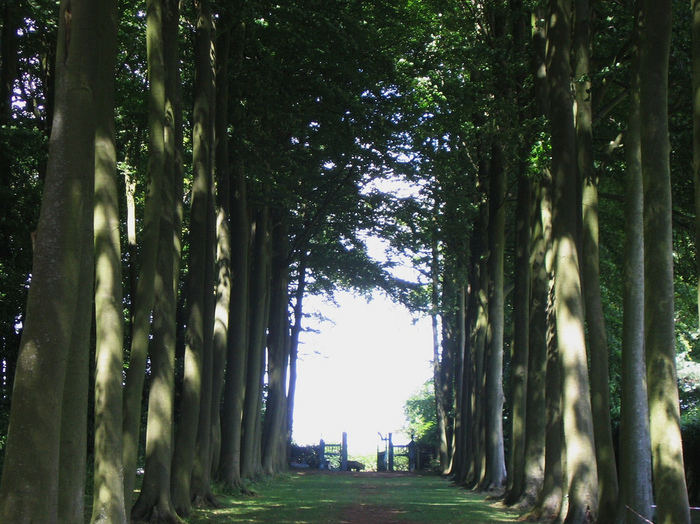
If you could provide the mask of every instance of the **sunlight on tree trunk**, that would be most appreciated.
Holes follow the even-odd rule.
[[[77,317],[85,313],[79,302],[92,294],[83,292],[92,288],[92,271],[85,272],[87,255],[92,253],[92,218],[94,191],[94,147],[93,86],[90,81],[96,58],[92,32],[94,12],[88,2],[74,0],[60,4],[57,59],[56,117],[49,147],[49,157],[34,255],[34,261],[25,322],[17,365],[0,491],[0,521],[10,523],[57,522],[59,517],[59,463],[66,371],[69,354],[87,355],[87,342],[79,332],[89,332],[90,317]],[[77,456],[69,457],[65,448],[60,461],[73,461],[85,470],[84,448],[74,450]],[[66,422],[82,424],[74,429],[86,435],[86,425],[66,415]],[[80,399],[88,394],[80,392]]]
[[[581,267],[583,284],[585,317],[590,355],[590,378],[591,398],[600,499],[598,518],[600,524],[608,523],[614,520],[618,494],[618,481],[610,415],[611,408],[608,358],[609,352],[601,292],[599,260],[599,235],[598,176],[594,165],[592,81],[591,76],[591,31],[590,27],[591,7],[588,0],[577,0],[576,5],[574,35],[574,77],[576,112],[576,138],[578,175],[582,185],[583,229]]]
[[[571,0],[551,0],[550,6],[548,35],[549,41],[548,66],[552,136],[552,174],[554,186],[553,230],[555,305],[558,343],[562,369],[562,408],[566,456],[566,473],[569,496],[567,522],[583,522],[598,517],[598,485],[586,349],[584,336],[583,307],[578,250],[576,238],[578,219],[575,154],[575,138],[573,116],[573,103],[570,87],[570,62]]]
[[[96,101],[97,129],[95,143],[95,210],[94,214],[95,234],[95,304],[96,326],[95,383],[95,454],[93,507],[91,523],[119,524],[127,521],[124,499],[124,475],[122,459],[122,384],[124,325],[120,234],[119,195],[117,172],[114,121],[114,79],[112,74],[116,55],[118,22],[117,3],[111,2],[100,13],[99,33],[102,40],[98,47],[102,56],[96,69],[96,75],[103,85],[103,95]]]
[[[644,0],[643,5],[644,21],[642,35],[640,79],[641,146],[644,196],[644,246],[654,247],[644,251],[645,285],[645,342],[655,497],[657,505],[656,522],[660,524],[678,524],[691,522],[684,468],[680,424],[680,413],[676,369],[672,228],[672,213],[670,167],[670,146],[668,132],[668,75],[672,4],[670,0]]]
[[[154,287],[159,246],[165,154],[164,135],[165,129],[165,79],[162,38],[162,0],[149,0],[147,4],[147,39],[149,94],[149,141],[148,145],[149,157],[148,163],[149,181],[145,207],[140,261],[141,267],[137,284],[136,295],[133,299],[133,317],[131,345],[125,383],[123,411],[123,451],[125,499],[126,509],[130,511],[133,499],[141,422],[141,401],[146,370],[150,329],[150,319],[155,298]]]
[[[642,0],[636,0],[631,71],[631,100],[627,131],[625,137],[626,183],[623,306],[620,435],[620,494],[618,512],[618,522],[632,524],[639,521],[637,516],[652,521],[652,473],[644,340],[644,279],[639,276],[644,274],[644,245],[642,163],[640,141],[640,122],[639,31]]]

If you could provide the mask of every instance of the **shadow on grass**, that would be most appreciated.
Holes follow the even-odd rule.
[[[254,486],[256,497],[230,496],[219,495],[222,508],[199,510],[187,521],[192,524],[221,522],[270,523],[282,524],[301,523],[350,523],[373,522],[399,523],[410,522],[470,523],[515,522],[518,514],[503,508],[500,504],[486,501],[484,494],[472,493],[456,487],[447,481],[436,476],[388,473],[297,472]]]

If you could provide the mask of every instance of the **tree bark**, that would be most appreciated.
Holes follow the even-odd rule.
[[[431,293],[433,310],[431,316],[433,351],[433,375],[438,437],[438,454],[440,467],[440,471],[443,475],[447,472],[449,455],[448,455],[447,428],[444,393],[444,387],[442,381],[442,377],[440,355],[439,332],[439,321],[438,317],[440,285],[438,255],[437,246],[434,245],[432,251],[431,272],[432,284]]]
[[[187,288],[187,329],[183,380],[178,427],[173,460],[172,497],[178,515],[185,517],[190,514],[192,498],[191,485],[204,373],[203,369],[205,322],[204,311],[208,293],[206,283],[208,255],[208,213],[212,180],[211,165],[211,126],[212,84],[210,58],[211,38],[211,15],[209,2],[204,0],[199,3],[195,37],[195,95],[193,126],[193,182],[190,227],[190,249]]]
[[[485,412],[486,448],[485,447],[486,469],[485,477],[481,486],[485,489],[499,488],[504,484],[506,475],[503,434],[503,408],[504,398],[502,381],[503,377],[504,299],[505,208],[506,173],[504,169],[500,145],[494,145],[492,149],[489,190],[489,250],[488,265],[489,281],[488,338],[485,360],[485,376],[486,380],[484,404]]]
[[[131,512],[131,519],[161,522],[179,522],[171,497],[175,384],[174,377],[176,334],[176,305],[174,277],[177,267],[174,256],[177,234],[175,230],[177,220],[172,177],[175,171],[167,169],[163,187],[163,211],[161,215],[158,261],[154,287],[156,297],[153,315],[153,336],[151,356],[151,380],[149,392],[148,415],[146,437],[146,459],[143,483],[139,497]]]
[[[547,300],[549,285],[549,279],[545,264],[545,256],[546,246],[540,210],[542,199],[539,181],[533,191],[533,222],[531,234],[530,261],[530,271],[531,281],[529,321],[528,381],[526,396],[526,410],[523,479],[523,489],[517,502],[519,507],[524,510],[532,508],[542,487],[544,479],[544,467],[546,424],[546,397],[545,393],[547,358]]]
[[[215,474],[219,463],[221,443],[221,402],[225,377],[229,326],[229,312],[231,296],[231,224],[230,185],[228,135],[229,114],[228,109],[228,61],[230,42],[230,27],[224,27],[223,32],[219,33],[216,44],[217,54],[215,131],[216,155],[216,232],[217,236],[216,257],[216,295],[215,318],[213,337],[213,376],[211,412],[212,426],[212,456],[213,474]],[[222,25],[228,22],[222,19]]]
[[[205,506],[217,507],[218,503],[211,490],[212,446],[212,435],[213,431],[212,418],[212,396],[214,368],[213,335],[216,298],[213,292],[215,288],[215,274],[216,218],[214,206],[214,189],[212,184],[209,199],[210,204],[208,209],[205,283],[204,308],[204,343],[203,347],[201,399],[194,461],[193,465],[192,492],[193,504],[200,507]]]
[[[227,361],[222,412],[222,443],[217,476],[220,481],[233,488],[241,487],[241,474],[240,470],[242,431],[242,419],[246,380],[248,324],[250,230],[248,217],[246,179],[245,171],[241,160],[234,155],[231,167],[231,297],[229,312],[229,333],[227,351]],[[243,59],[243,49],[244,25],[240,24],[233,29],[231,55],[239,65]],[[231,116],[234,124],[242,122],[243,117],[239,106],[235,106]],[[235,149],[235,135],[231,142]]]
[[[536,518],[557,518],[562,508],[566,480],[564,476],[564,448],[561,387],[562,381],[562,373],[557,335],[557,323],[554,302],[554,261],[552,216],[553,206],[553,185],[549,171],[544,171],[540,180],[541,200],[540,209],[544,241],[544,265],[549,285],[546,296],[546,337],[547,355],[546,359],[545,406],[545,464],[543,485],[532,513]]]
[[[151,367],[146,438],[146,459],[143,483],[139,497],[131,512],[131,519],[164,522],[176,522],[178,518],[171,497],[174,413],[174,371],[176,338],[177,288],[176,283],[179,270],[180,217],[179,213],[180,187],[177,154],[178,139],[176,102],[177,96],[172,90],[173,74],[171,61],[165,68],[164,40],[166,32],[177,19],[172,10],[172,5],[161,2],[153,6],[152,18],[153,24],[147,28],[152,38],[155,73],[160,83],[158,96],[153,98],[154,121],[158,116],[155,111],[161,109],[160,128],[156,125],[160,139],[154,146],[160,148],[162,159],[160,166],[161,209],[159,219],[155,276],[153,291],[155,298],[153,313],[153,338],[150,357]]]
[[[154,287],[159,246],[165,154],[164,132],[165,126],[165,77],[163,53],[163,9],[162,0],[148,0],[147,5],[147,41],[149,92],[149,158],[148,162],[149,182],[145,206],[140,269],[136,293],[133,298],[132,331],[129,365],[126,375],[123,410],[123,450],[125,503],[128,513],[132,504],[138,453],[141,417],[141,402],[147,362],[151,315],[155,298]]]
[[[256,213],[253,249],[253,257],[250,293],[250,325],[246,377],[246,386],[242,425],[241,466],[241,477],[254,480],[261,474],[260,449],[260,420],[262,404],[263,370],[267,308],[269,289],[269,251],[268,246],[269,238],[269,209],[265,207]]]
[[[49,158],[34,254],[34,264],[25,322],[17,365],[0,491],[0,521],[18,523],[58,521],[60,442],[66,366],[72,343],[80,355],[88,349],[84,342],[73,338],[77,326],[83,326],[91,317],[79,319],[80,300],[86,300],[79,290],[92,287],[92,272],[83,273],[85,256],[92,251],[92,219],[94,192],[94,143],[95,137],[93,97],[101,94],[92,91],[91,76],[96,60],[93,38],[94,10],[88,1],[74,0],[60,4],[56,104],[61,116],[55,123],[49,146]],[[84,458],[76,455],[73,460],[84,465]],[[85,426],[75,430],[86,432]]]
[[[635,9],[631,71],[630,106],[625,142],[626,176],[624,265],[623,318],[621,377],[620,453],[620,495],[616,522],[632,524],[639,521],[639,517],[652,521],[652,471],[644,341],[644,277],[644,245],[642,166],[640,136],[640,125],[639,26],[641,19],[641,0],[636,0]]]
[[[525,488],[525,452],[527,416],[527,392],[529,381],[528,367],[529,357],[530,287],[531,282],[530,271],[530,221],[533,208],[531,204],[532,184],[524,175],[520,175],[518,181],[515,234],[515,283],[513,303],[514,340],[511,361],[511,392],[512,397],[510,471],[509,480],[509,490],[505,499],[506,504],[510,505],[520,498]]]
[[[120,235],[119,194],[117,179],[117,161],[114,122],[114,66],[117,48],[118,16],[116,1],[112,1],[98,11],[100,18],[98,30],[101,40],[97,46],[101,55],[95,74],[104,94],[96,100],[95,175],[95,207],[94,216],[96,345],[95,362],[95,437],[94,444],[95,454],[92,522],[108,524],[128,522],[124,500],[124,474],[122,458],[122,401],[124,323]]]
[[[645,285],[645,341],[655,497],[657,504],[656,522],[663,524],[690,522],[688,498],[684,471],[676,366],[674,306],[671,181],[670,176],[670,148],[668,132],[668,69],[672,22],[671,18],[672,4],[670,0],[645,1],[643,3],[644,21],[642,35],[640,82],[641,139],[644,201],[644,245],[654,247],[644,251]]]
[[[472,427],[472,450],[473,464],[467,477],[467,487],[477,487],[483,481],[485,474],[485,442],[484,391],[485,380],[484,365],[484,359],[488,321],[488,291],[489,283],[487,267],[487,258],[484,253],[487,243],[486,225],[488,221],[488,206],[482,202],[476,224],[474,242],[476,249],[472,250],[473,265],[476,271],[472,279],[475,283],[476,302],[475,323],[472,336],[473,344],[471,373],[474,379],[471,381],[473,422]],[[485,171],[486,167],[482,166],[480,172]]]
[[[272,233],[272,272],[269,328],[268,333],[267,399],[262,438],[262,446],[263,474],[273,475],[282,471],[285,463],[285,457],[280,457],[280,440],[286,437],[285,423],[286,397],[286,384],[289,334],[288,307],[288,274],[289,270],[287,261],[288,249],[287,242],[288,236],[284,217],[276,215]]]
[[[518,506],[525,510],[531,510],[544,483],[544,469],[546,422],[546,397],[545,392],[547,361],[547,315],[548,293],[550,286],[549,273],[545,264],[547,249],[551,248],[551,224],[545,224],[542,207],[547,205],[545,199],[549,190],[548,183],[551,179],[548,171],[543,171],[533,185],[530,260],[530,269],[531,281],[529,323],[528,383],[527,387],[524,471],[523,490]],[[544,116],[548,115],[548,94],[546,74],[546,33],[541,10],[536,10],[531,17],[532,47],[533,47],[532,64],[534,87],[535,111],[537,115]],[[544,237],[547,229],[550,233],[548,238]]]
[[[582,266],[585,313],[590,353],[591,397],[599,488],[599,522],[603,524],[614,520],[618,494],[618,480],[610,416],[609,353],[600,285],[599,258],[598,177],[594,167],[593,142],[592,87],[590,65],[590,8],[588,0],[577,0],[576,5],[574,36],[574,70],[576,105],[576,140],[579,178],[582,182],[583,210]]]
[[[695,191],[695,239],[696,249],[699,249],[700,243],[700,0],[691,0],[692,24],[692,49],[691,64],[692,70],[692,100],[693,122],[693,167]],[[698,320],[700,324],[700,284],[697,288],[698,312]],[[696,256],[696,268],[697,274],[700,278],[700,252]]]
[[[302,331],[303,307],[303,302],[306,286],[307,256],[306,252],[301,252],[298,268],[298,276],[297,287],[294,294],[295,298],[294,309],[294,321],[291,331],[289,367],[289,382],[287,394],[287,443],[288,455],[292,443],[294,420],[294,412],[297,376],[297,369],[299,338]]]
[[[562,369],[562,401],[569,503],[566,521],[576,523],[598,518],[598,485],[586,349],[585,345],[583,301],[577,240],[578,218],[575,136],[573,117],[573,103],[570,85],[570,70],[571,0],[551,0],[550,5],[548,37],[549,41],[548,64],[552,142],[552,172],[554,187],[554,203],[553,222],[555,264],[554,269],[555,305],[557,328],[557,336]]]
[[[249,241],[249,231],[245,193],[246,189],[245,175],[240,165],[234,165],[234,174],[232,210],[232,253],[231,262],[232,276],[226,375],[224,387],[224,398],[222,412],[222,442],[218,472],[218,479],[228,486],[237,488],[241,486],[241,456],[243,408],[246,389],[246,373],[247,361],[249,273],[248,265]]]
[[[94,250],[91,249],[94,235],[93,218],[93,210],[86,204],[82,215],[83,233],[80,274],[75,320],[72,329],[68,358],[71,365],[67,367],[61,412],[61,429],[58,506],[58,522],[62,524],[71,524],[84,519],[87,451],[87,436],[88,394],[90,383],[90,348],[93,313],[93,300]],[[93,78],[92,85],[96,85]]]
[[[454,405],[452,449],[450,475],[454,482],[464,477],[465,454],[467,443],[465,436],[467,416],[464,405],[469,402],[468,396],[464,394],[465,380],[469,376],[465,376],[466,340],[466,286],[459,275],[466,273],[465,268],[458,268],[456,277],[457,297],[455,325],[456,333],[455,339],[454,372]]]
[[[444,414],[445,463],[440,465],[444,469],[443,473],[448,473],[451,469],[453,454],[453,440],[454,420],[450,415],[454,410],[454,361],[456,326],[456,320],[455,303],[456,295],[454,284],[452,268],[444,270],[441,290],[443,307],[441,318],[441,349],[440,356],[439,381],[441,390],[442,410]]]

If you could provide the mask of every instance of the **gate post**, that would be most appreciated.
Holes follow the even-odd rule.
[[[342,437],[341,451],[340,464],[340,471],[347,471],[348,452],[347,445],[347,432],[343,432]]]
[[[413,439],[413,435],[408,445],[409,470],[410,471],[415,471],[417,468],[417,445]]]
[[[389,461],[388,470],[393,472],[394,470],[394,447],[392,441],[392,433],[389,433],[388,436],[389,457]]]
[[[325,458],[325,443],[323,439],[320,440],[319,449],[319,469],[326,469]]]

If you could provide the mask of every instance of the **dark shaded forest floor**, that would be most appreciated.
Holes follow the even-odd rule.
[[[217,509],[199,509],[188,519],[188,523],[268,523],[272,524],[311,523],[361,524],[376,523],[401,524],[417,522],[434,523],[498,523],[517,521],[518,514],[505,508],[498,502],[484,500],[487,495],[468,492],[436,476],[404,473],[384,473],[366,472],[354,473],[302,471],[252,486],[256,496],[218,496],[222,507]]]

